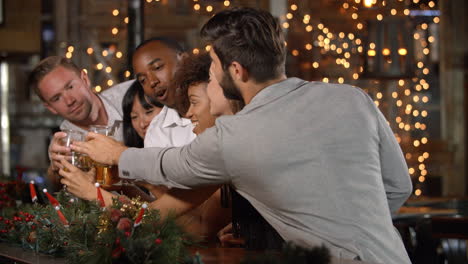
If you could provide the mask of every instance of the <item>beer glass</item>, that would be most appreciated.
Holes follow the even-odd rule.
[[[88,171],[92,166],[90,162],[92,160],[88,159],[85,158],[88,156],[75,151],[71,151],[69,158],[69,162],[73,165],[84,171]],[[66,129],[61,131],[67,133],[65,137],[61,139],[61,145],[62,145],[66,147],[70,147],[70,145],[77,141],[83,141],[85,136],[83,132],[76,130],[69,129]],[[66,185],[63,185],[63,190],[67,189]],[[68,168],[64,168],[64,172],[65,171],[69,172]],[[69,154],[63,153],[62,154],[66,156]]]
[[[66,135],[61,141],[63,146],[68,147],[76,141],[83,141],[84,139],[84,135],[81,131],[69,129],[64,129],[66,130],[61,130],[66,133]],[[69,162],[73,165],[81,169],[83,169],[81,165],[82,165],[82,154],[79,153],[72,150],[70,154],[70,158]],[[66,168],[63,170],[68,171]],[[89,170],[90,167],[86,168]]]
[[[118,166],[107,165],[95,162],[94,163],[96,170],[96,181],[104,188],[110,188],[121,180],[118,175]],[[113,137],[114,133],[115,127],[113,126],[93,125],[95,126],[91,126],[89,131],[107,136]]]

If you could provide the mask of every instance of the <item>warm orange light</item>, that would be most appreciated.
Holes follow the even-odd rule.
[[[408,55],[407,54],[407,50],[405,48],[401,48],[398,50],[398,54],[402,56]]]
[[[363,5],[364,3],[364,6],[369,8],[372,7],[373,3],[373,0],[364,0]]]

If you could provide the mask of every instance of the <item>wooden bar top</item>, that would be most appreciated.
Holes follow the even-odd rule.
[[[259,255],[262,252],[254,251],[249,251],[242,248],[207,247],[203,248],[193,247],[188,249],[191,254],[199,254],[204,264],[239,264],[244,258],[249,256],[251,257]],[[13,261],[8,263],[37,264],[63,264],[67,263],[66,258],[56,258],[40,254],[36,254],[32,251],[26,250],[3,243],[0,243],[0,262],[7,260]],[[341,260],[332,258],[331,264],[371,264],[371,263],[349,260]]]
[[[246,256],[255,256],[259,252],[249,252],[242,248],[234,248],[212,247],[207,248],[190,248],[190,252],[193,254],[199,254],[204,264],[237,264],[241,262]]]
[[[37,264],[64,264],[68,262],[63,258],[57,258],[49,256],[42,254],[37,254],[30,250],[25,250],[19,247],[15,247],[4,243],[0,243],[0,264],[5,258],[12,261],[6,263],[14,263]]]

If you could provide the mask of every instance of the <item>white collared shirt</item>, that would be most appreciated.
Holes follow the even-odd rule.
[[[144,141],[144,148],[153,147],[178,147],[183,146],[191,142],[196,136],[193,132],[193,125],[189,119],[183,118],[180,117],[176,110],[164,106],[160,113],[155,117],[154,117],[149,126]]]

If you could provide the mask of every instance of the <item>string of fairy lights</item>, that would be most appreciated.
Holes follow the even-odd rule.
[[[428,175],[427,160],[431,154],[422,147],[429,142],[427,128],[428,108],[430,101],[430,85],[426,77],[431,73],[430,66],[431,45],[437,43],[437,37],[431,33],[430,26],[440,22],[439,15],[434,15],[431,20],[416,24],[412,37],[413,41],[415,72],[412,78],[402,78],[391,83],[391,87],[384,87],[379,80],[363,80],[365,69],[364,61],[373,63],[373,59],[380,51],[386,59],[393,52],[397,52],[402,61],[409,55],[408,47],[402,45],[395,51],[386,46],[379,51],[375,42],[366,41],[368,20],[381,21],[401,17],[412,18],[412,10],[437,10],[437,5],[434,1],[408,0],[334,0],[335,8],[347,18],[353,30],[349,32],[334,32],[318,15],[314,16],[300,8],[300,3],[293,0],[289,0],[287,12],[279,17],[282,27],[286,30],[300,32],[302,44],[287,43],[290,56],[294,58],[304,55],[311,57],[306,63],[302,62],[299,67],[306,71],[321,73],[322,82],[331,82],[355,84],[368,92],[373,98],[376,106],[395,107],[394,116],[389,122],[402,149],[409,166],[409,173],[416,182],[414,192],[415,197],[423,194],[422,186]],[[115,83],[117,72],[110,66],[113,59],[121,60],[125,54],[114,45],[103,49],[96,45],[91,45],[83,51],[97,62],[88,68],[108,74],[107,81],[94,87],[95,92],[100,92]],[[209,16],[233,5],[232,1],[212,1],[192,0],[192,8],[196,15]],[[127,37],[120,33],[125,31],[129,19],[121,9],[116,8],[109,12],[109,17],[117,17],[120,23],[110,29],[110,34],[117,39]],[[66,58],[72,58],[76,51],[73,45],[67,45],[63,51]],[[168,4],[168,0],[146,0],[145,4]],[[203,49],[208,51],[212,48],[208,45],[204,47],[196,47],[192,51],[195,55]],[[129,79],[132,73],[127,70],[123,72],[124,78]],[[332,65],[324,58],[334,58]],[[331,67],[335,70],[328,71]]]

